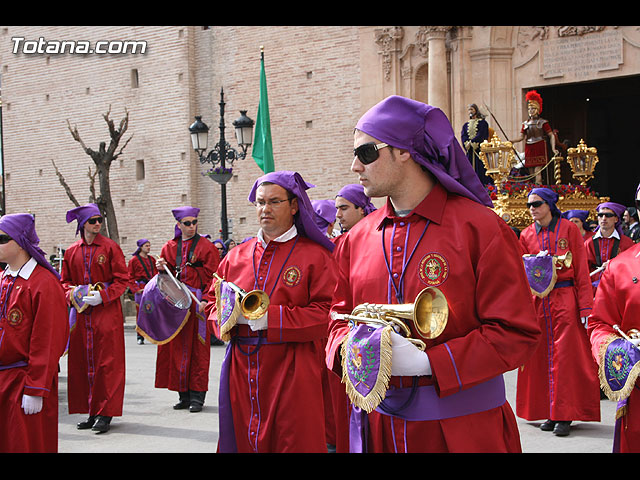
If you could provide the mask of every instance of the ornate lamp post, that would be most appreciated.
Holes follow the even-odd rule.
[[[581,141],[576,148],[569,148],[567,151],[567,159],[573,173],[573,177],[580,182],[581,186],[586,186],[587,182],[592,178],[595,167],[599,160],[597,153],[597,149],[594,147],[587,147],[582,138]]]
[[[501,142],[496,133],[490,141],[486,140],[481,143],[480,148],[481,150],[479,155],[485,166],[486,172],[493,180],[498,194],[502,192],[502,185],[507,179],[509,173],[515,161],[515,157],[513,153],[513,148],[511,142]]]
[[[246,158],[246,150],[252,143],[254,121],[246,116],[246,110],[240,110],[241,116],[233,122],[236,139],[241,149],[241,153],[231,147],[225,139],[224,106],[225,106],[223,89],[221,89],[220,100],[220,122],[219,126],[220,134],[220,141],[207,153],[209,127],[203,122],[201,116],[196,116],[195,121],[189,128],[193,148],[198,155],[201,164],[208,163],[212,164],[212,168],[203,174],[208,176],[221,185],[221,217],[222,237],[223,241],[227,241],[229,234],[227,211],[226,184],[232,176],[232,166],[235,160]]]

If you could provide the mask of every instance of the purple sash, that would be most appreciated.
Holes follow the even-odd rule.
[[[546,297],[553,289],[555,285],[557,277],[555,265],[555,260],[553,256],[545,256],[525,255],[523,259],[526,275],[531,289],[531,293],[541,298]]]
[[[155,275],[147,284],[144,289],[141,297],[137,320],[137,332],[153,343],[161,345],[169,342],[177,335],[186,323],[190,315],[191,309],[184,310],[174,305],[166,299],[158,287],[157,282],[158,275]]]
[[[383,403],[379,405],[376,411],[381,414],[394,416],[409,421],[417,421],[438,420],[468,415],[485,411],[502,406],[506,401],[504,377],[501,375],[475,386],[444,397],[439,397],[433,385],[402,388],[393,388],[388,391]],[[368,430],[368,422],[366,413],[354,406],[351,414],[350,425],[350,453],[366,453]]]

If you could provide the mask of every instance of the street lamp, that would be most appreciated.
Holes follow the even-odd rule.
[[[223,89],[221,89],[220,110],[220,140],[209,152],[205,154],[208,147],[208,136],[209,128],[202,120],[202,116],[196,116],[195,121],[189,128],[193,148],[198,155],[201,164],[208,163],[212,164],[212,168],[202,174],[209,177],[221,185],[221,217],[222,237],[223,241],[227,241],[229,234],[227,213],[226,184],[232,176],[232,166],[235,160],[246,158],[247,148],[252,145],[254,121],[246,116],[246,110],[240,110],[241,116],[233,122],[237,142],[241,149],[240,153],[225,140],[224,106],[225,106]]]

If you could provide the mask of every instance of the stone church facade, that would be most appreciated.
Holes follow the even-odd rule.
[[[615,91],[616,81],[640,76],[640,26],[561,27],[505,26],[73,26],[0,26],[0,56],[4,206],[7,213],[30,211],[35,215],[42,248],[49,253],[74,241],[75,227],[65,223],[65,212],[73,206],[55,173],[54,163],[81,204],[88,201],[90,159],[70,134],[69,126],[76,127],[86,145],[95,149],[110,138],[102,115],[108,112],[116,124],[129,112],[128,144],[111,169],[111,186],[124,254],[134,251],[137,238],[150,238],[154,254],[173,233],[172,208],[186,204],[201,207],[200,234],[220,235],[220,186],[202,174],[211,165],[201,165],[191,147],[188,128],[198,114],[210,128],[209,148],[219,141],[220,99],[224,91],[225,136],[231,147],[238,149],[231,125],[243,109],[255,121],[259,99],[260,52],[263,47],[276,169],[298,171],[315,187],[308,192],[312,199],[332,198],[342,185],[357,180],[351,172],[353,127],[362,113],[387,95],[399,94],[438,106],[446,113],[458,135],[467,117],[467,105],[474,102],[484,111],[491,126],[503,137],[515,138],[526,115],[525,92],[536,87],[554,98],[563,98],[561,87],[604,85]],[[261,173],[248,150],[247,158],[233,163],[233,177],[227,185],[228,216],[232,222],[232,237],[238,241],[257,232],[255,210],[246,199],[254,181]],[[83,41],[92,46],[104,40],[107,53],[81,51]],[[144,42],[145,51],[122,51],[125,40]],[[577,136],[589,131],[583,127],[561,124]],[[559,124],[565,119],[551,109]]]

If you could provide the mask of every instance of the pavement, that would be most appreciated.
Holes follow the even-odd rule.
[[[177,393],[162,389],[154,388],[155,363],[157,346],[147,343],[138,346],[132,319],[128,318],[125,325],[126,367],[126,381],[123,417],[114,417],[109,433],[97,434],[89,430],[76,430],[76,424],[86,419],[86,415],[68,414],[67,393],[67,356],[60,361],[59,392],[59,453],[215,453],[218,436],[217,398],[220,367],[225,350],[224,346],[211,346],[210,388],[202,412],[192,414],[187,410],[173,410],[172,405],[178,401]],[[541,422],[529,422],[517,417],[523,453],[611,453],[616,403],[608,400],[601,400],[601,422],[573,422],[569,437],[558,437],[549,432],[543,432],[538,428]],[[516,370],[504,374],[508,400],[515,411],[515,400]]]

